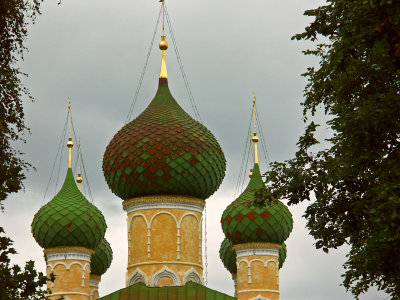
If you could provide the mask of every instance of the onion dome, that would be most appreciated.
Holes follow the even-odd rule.
[[[43,248],[77,246],[95,249],[103,238],[107,227],[102,213],[82,195],[75,183],[72,169],[68,168],[64,184],[56,196],[39,210],[34,217],[32,224],[32,234],[39,245]]]
[[[293,221],[291,213],[286,206],[279,200],[275,203],[271,205],[266,203],[263,207],[253,206],[254,195],[257,190],[264,187],[258,164],[255,163],[250,182],[244,192],[233,202],[227,207],[223,213],[221,221],[223,231],[225,235],[234,245],[242,243],[255,242],[268,242],[282,244],[288,238],[293,226]]]
[[[113,258],[113,253],[110,244],[105,240],[107,239],[103,239],[100,243],[95,249],[95,253],[92,257],[90,266],[91,270],[91,274],[100,276],[104,274],[110,266]]]
[[[282,268],[283,265],[286,259],[287,255],[287,248],[285,243],[282,243],[282,247],[280,251],[279,252],[279,269]]]
[[[212,133],[204,126],[188,115],[179,105],[172,95],[168,87],[167,78],[160,78],[157,93],[147,108],[140,115],[117,132],[107,147],[103,159],[103,170],[106,181],[113,193],[124,200],[136,197],[152,195],[183,195],[206,199],[216,191],[224,178],[226,163],[223,151]]]
[[[233,246],[231,242],[226,238],[225,238],[221,244],[220,251],[219,249],[220,258],[222,261],[226,269],[232,274],[238,273],[237,272],[236,258],[236,254],[235,252],[232,248]]]

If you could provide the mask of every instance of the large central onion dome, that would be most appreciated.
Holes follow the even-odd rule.
[[[103,170],[106,181],[113,193],[124,200],[136,197],[152,195],[186,195],[206,199],[216,191],[221,183],[224,176],[226,164],[225,158],[221,148],[214,136],[207,128],[188,115],[178,104],[171,94],[167,82],[167,78],[160,78],[160,83],[156,95],[144,112],[117,132],[107,147],[103,159]]]
[[[77,246],[93,249],[100,243],[104,236],[107,227],[102,213],[82,195],[75,183],[71,167],[68,169],[64,184],[56,196],[39,210],[34,217],[32,224],[32,232],[35,239],[42,248]]]

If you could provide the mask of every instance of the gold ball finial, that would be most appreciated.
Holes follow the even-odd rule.
[[[167,40],[166,42],[164,38],[161,42],[160,40],[159,47],[160,49],[164,51],[168,49],[168,45]]]
[[[77,180],[76,178],[77,183],[82,183],[83,179],[82,180],[81,174],[78,174]]]
[[[252,139],[253,142],[256,143],[260,140],[259,139],[257,135],[255,134]]]
[[[250,169],[249,176],[251,178],[253,173],[253,169]]]
[[[159,44],[159,48],[164,51],[168,49],[168,44],[165,38],[166,38],[165,35],[162,35],[161,38],[161,40]]]
[[[67,147],[69,148],[72,148],[74,144],[71,139],[70,137],[67,143]]]

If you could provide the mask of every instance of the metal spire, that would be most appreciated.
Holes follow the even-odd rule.
[[[68,116],[69,132],[69,136],[67,144],[68,150],[68,168],[72,168],[72,148],[74,144],[73,144],[71,136],[71,103],[69,97],[68,99]]]

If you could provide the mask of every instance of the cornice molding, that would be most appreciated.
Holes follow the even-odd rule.
[[[82,261],[91,262],[91,257],[94,253],[94,251],[90,249],[77,247],[78,248],[50,248],[45,250],[44,253],[46,261],[47,262],[59,261],[68,260],[72,260],[76,261],[77,260]]]
[[[147,196],[134,198],[124,201],[122,205],[124,210],[128,213],[133,212],[138,210],[149,209],[163,209],[167,208],[178,209],[183,209],[196,211],[202,213],[205,205],[205,201],[201,199],[193,197],[188,196],[176,195],[161,195],[157,196]]]

